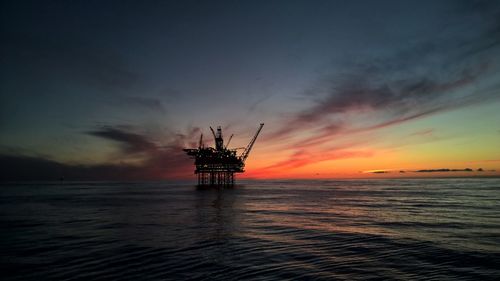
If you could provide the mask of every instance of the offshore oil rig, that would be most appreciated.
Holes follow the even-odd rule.
[[[222,134],[222,130],[220,126],[217,127],[217,133],[210,127],[212,133],[215,141],[215,148],[211,147],[205,147],[203,140],[203,134],[201,134],[198,148],[194,148],[183,149],[188,155],[195,159],[195,169],[194,173],[198,175],[198,186],[229,186],[234,184],[234,173],[243,173],[244,171],[245,162],[264,124],[262,122],[256,133],[248,145],[244,148],[228,149],[228,146],[233,136],[232,134],[225,146]],[[245,149],[241,155],[237,155],[237,149]]]

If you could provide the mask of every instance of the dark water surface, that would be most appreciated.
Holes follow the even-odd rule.
[[[420,180],[275,181],[248,182],[231,189],[199,189],[187,184],[157,183],[36,183],[0,185],[0,240],[2,280],[181,280],[185,279],[216,280],[364,280],[368,279],[391,280],[500,280],[500,179],[426,179]]]

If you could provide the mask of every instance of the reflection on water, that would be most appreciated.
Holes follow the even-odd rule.
[[[4,184],[0,191],[2,268],[6,279],[47,279],[51,280],[68,279],[146,279],[150,280],[185,279],[239,280],[244,279],[422,279],[457,280],[498,279],[500,264],[500,205],[500,182],[496,179],[448,179],[438,180],[269,181],[251,182],[229,189],[197,189],[191,185],[159,183],[61,183]]]

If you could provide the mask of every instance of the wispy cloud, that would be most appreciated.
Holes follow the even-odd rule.
[[[370,157],[374,154],[372,151],[362,150],[349,150],[337,150],[330,152],[325,152],[319,153],[306,150],[301,150],[297,151],[285,160],[279,162],[269,166],[262,169],[268,171],[278,170],[298,168],[304,166],[314,163],[318,163],[323,161],[350,158],[359,158]]]
[[[162,101],[156,98],[139,97],[135,96],[130,96],[126,98],[131,102],[144,107],[148,109],[162,113],[165,113],[166,111]]]
[[[449,75],[448,79],[427,77],[407,77],[393,80],[394,73],[388,73],[381,67],[376,74],[373,69],[368,68],[354,69],[354,73],[346,77],[335,77],[330,80],[330,89],[321,100],[311,107],[299,112],[286,127],[285,125],[272,136],[277,138],[289,136],[299,130],[307,130],[315,127],[316,133],[315,138],[321,138],[329,135],[343,133],[354,133],[378,129],[399,124],[445,111],[477,103],[485,102],[492,98],[497,98],[490,92],[471,92],[465,95],[455,92],[476,83],[482,76],[487,74],[489,67],[485,61],[467,68],[460,72]],[[362,123],[348,118],[354,113],[367,118]]]
[[[151,140],[148,136],[125,130],[124,128],[111,127],[107,126],[87,133],[89,134],[117,142],[120,146],[122,150],[122,154],[125,159],[132,154],[141,153],[145,158],[138,168],[143,170],[145,177],[146,175],[150,178],[158,178],[186,175],[192,167],[192,160],[186,157],[182,149],[188,146],[195,146],[196,140],[200,132],[200,128],[192,128],[186,129],[187,133],[178,133],[170,136],[165,143],[159,144]]]
[[[363,138],[373,142],[376,138],[376,131],[448,111],[488,102],[500,98],[497,90],[499,86],[497,79],[490,79],[499,74],[500,40],[500,20],[494,15],[500,15],[498,4],[492,7],[478,5],[470,8],[474,10],[479,23],[474,25],[475,30],[471,32],[462,32],[470,29],[461,22],[447,28],[438,36],[431,35],[426,39],[404,45],[397,52],[373,55],[357,61],[334,65],[330,72],[322,75],[317,82],[303,92],[303,96],[309,106],[284,118],[282,125],[273,132],[266,134],[265,140],[272,142],[279,141],[284,143],[282,149],[289,150],[291,154],[289,158],[269,166],[268,169],[288,168],[292,169],[316,162],[339,158],[370,157],[371,153],[366,153],[366,142],[353,136],[362,134]],[[435,133],[434,129],[426,129],[410,135],[433,138]],[[351,143],[351,148],[339,147],[331,147],[333,142]]]
[[[88,134],[112,140],[118,142],[122,147],[124,153],[130,153],[149,152],[157,150],[157,146],[142,135],[130,132],[125,131],[121,129],[113,127],[102,127],[100,129],[88,132]]]
[[[392,55],[376,56],[357,62],[340,65],[331,73],[324,76],[314,85],[305,91],[304,97],[312,101],[312,105],[295,114],[287,120],[285,125],[268,136],[272,139],[279,139],[291,137],[299,131],[308,131],[313,134],[306,142],[322,143],[328,141],[328,136],[340,134],[349,134],[375,130],[404,123],[439,113],[475,104],[483,103],[500,98],[494,89],[500,85],[478,86],[488,78],[498,74],[500,49],[500,22],[490,14],[498,14],[498,7],[493,11],[488,11],[483,7],[476,7],[481,18],[485,13],[483,24],[475,26],[478,30],[471,34],[461,34],[459,29],[449,28],[448,32],[440,37],[436,37],[408,46],[403,50]]]
[[[121,97],[113,97],[112,100],[109,100],[109,103],[115,105],[121,105],[128,106],[132,108],[143,109],[155,113],[165,114],[166,110],[163,103],[160,99],[151,97],[129,96],[123,96]]]
[[[427,137],[432,137],[434,135],[435,131],[435,129],[431,128],[432,129],[428,129],[420,130],[410,134],[409,136]]]

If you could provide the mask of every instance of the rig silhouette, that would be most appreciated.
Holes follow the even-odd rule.
[[[195,169],[194,174],[198,174],[198,186],[229,186],[234,184],[234,173],[243,173],[244,171],[245,162],[264,124],[262,122],[256,133],[248,145],[244,148],[228,149],[228,146],[233,136],[232,134],[225,146],[222,134],[222,130],[220,126],[217,127],[217,133],[210,127],[212,133],[215,141],[215,148],[211,147],[205,147],[203,141],[203,134],[201,134],[198,148],[191,148],[183,149],[189,156],[195,159]],[[241,155],[237,155],[237,149],[245,149]]]

